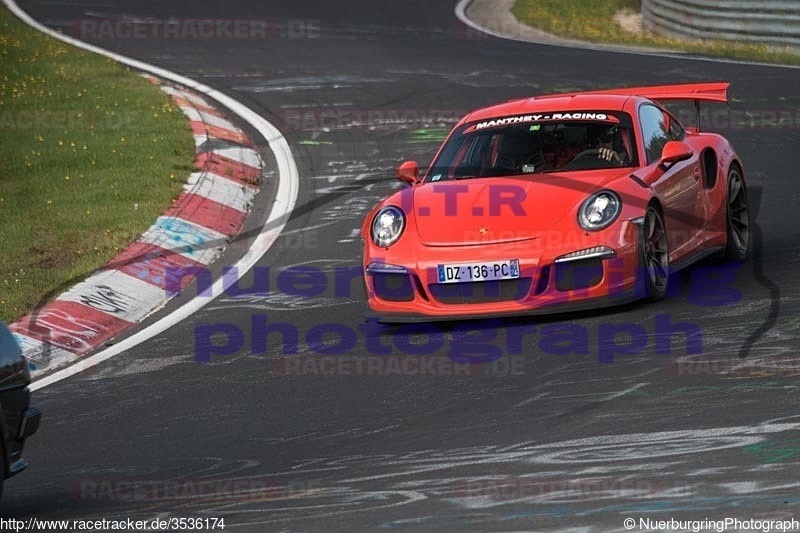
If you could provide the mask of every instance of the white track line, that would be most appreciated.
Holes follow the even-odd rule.
[[[585,42],[552,35],[559,42],[549,42],[545,39],[539,40],[533,40],[507,35],[481,26],[466,15],[466,11],[475,0],[460,0],[455,8],[455,15],[465,25],[489,35],[506,40],[567,48],[585,49],[595,51],[662,57],[666,58],[754,66],[790,69],[800,69],[800,66],[723,58],[718,58],[692,55],[688,52],[674,53],[660,51],[656,48],[642,48],[611,44]],[[546,32],[532,28],[533,31],[545,34]]]
[[[296,203],[299,189],[299,178],[297,168],[287,141],[277,128],[265,119],[236,100],[206,85],[168,70],[117,54],[61,34],[35,21],[12,0],[2,0],[11,12],[28,25],[52,37],[72,45],[107,57],[138,70],[143,71],[190,88],[213,99],[240,117],[258,131],[269,144],[277,163],[279,180],[277,193],[271,212],[261,231],[243,257],[233,266],[241,276],[251,269],[275,242],[286,224]],[[227,289],[236,280],[220,278],[213,283],[211,297],[196,297],[168,315],[142,330],[112,346],[32,383],[30,389],[35,391],[83,371],[117,355],[159,334],[198,311]]]

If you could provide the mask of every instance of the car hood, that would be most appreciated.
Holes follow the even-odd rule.
[[[619,178],[629,176],[631,168],[622,172],[597,171],[563,174],[543,174],[506,178],[480,178],[424,184],[413,189],[414,220],[421,243],[430,246],[453,246],[512,242],[534,239],[553,227],[567,215],[575,212],[580,204],[592,193],[606,187]]]

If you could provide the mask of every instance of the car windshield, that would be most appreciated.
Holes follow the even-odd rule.
[[[459,127],[448,140],[427,174],[427,181],[522,175],[555,172],[581,171],[638,166],[638,161],[629,115],[620,113],[553,113],[546,115],[523,115],[470,123]]]

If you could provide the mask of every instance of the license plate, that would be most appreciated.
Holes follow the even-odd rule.
[[[511,279],[516,279],[520,278],[519,260],[515,260],[506,261],[464,264],[438,265],[438,283],[444,284],[474,282],[491,281]]]

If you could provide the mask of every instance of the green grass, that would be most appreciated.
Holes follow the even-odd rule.
[[[195,154],[191,130],[184,115],[156,85],[108,59],[73,48],[32,30],[0,6],[0,319],[9,323],[40,304],[41,298],[68,281],[92,273],[148,228],[171,203],[191,169]]]
[[[701,55],[786,64],[800,64],[800,55],[790,49],[776,49],[763,45],[734,43],[725,41],[673,39],[654,35],[646,31],[639,35],[625,31],[614,22],[614,15],[621,10],[628,9],[639,12],[641,8],[641,0],[516,0],[512,12],[518,19],[530,26],[564,37],[592,42],[604,42],[683,51]]]

